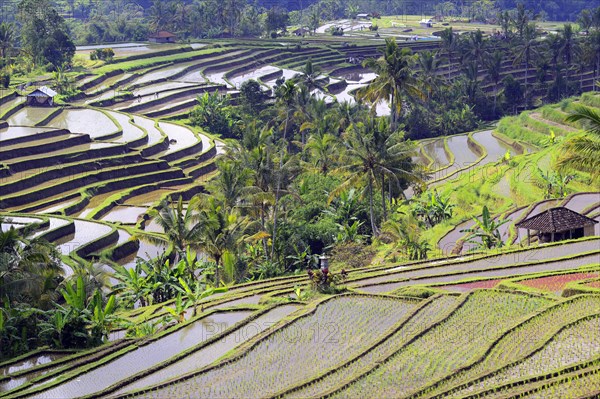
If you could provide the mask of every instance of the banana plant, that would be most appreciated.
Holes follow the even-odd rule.
[[[476,225],[472,228],[464,229],[460,231],[471,234],[466,238],[467,242],[474,244],[476,248],[491,249],[504,246],[504,241],[503,241],[498,228],[510,221],[508,220],[497,220],[491,217],[489,210],[486,205],[483,208],[481,221],[477,217],[472,217]]]
[[[165,309],[172,317],[177,323],[183,323],[185,320],[186,311],[192,302],[188,300],[184,300],[182,294],[178,294],[176,298],[175,297],[174,307],[165,307]],[[195,308],[194,311],[195,313]]]
[[[112,328],[120,319],[115,315],[116,307],[116,299],[115,295],[110,295],[105,304],[100,290],[96,290],[89,305],[91,317],[90,318],[90,323],[93,339],[98,340],[106,340]]]
[[[200,301],[205,298],[217,293],[223,293],[227,291],[227,287],[222,287],[216,288],[212,287],[208,287],[203,283],[197,280],[191,288],[182,278],[179,278],[180,287],[178,286],[177,288],[180,293],[179,296],[184,295],[187,297],[188,306],[193,306],[193,317],[197,316],[197,306]]]

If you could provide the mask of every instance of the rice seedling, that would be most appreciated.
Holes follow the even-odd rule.
[[[490,345],[517,320],[533,313],[550,302],[547,299],[497,291],[476,291],[469,295],[465,303],[442,322],[402,349],[394,356],[370,374],[358,380],[347,388],[337,393],[334,397],[344,398],[353,397],[393,397],[410,395],[430,382],[448,375],[476,360],[478,355]]]
[[[415,307],[416,303],[390,298],[348,295],[334,298],[318,306],[315,312],[299,319],[258,342],[245,354],[231,363],[227,363],[190,378],[162,387],[155,391],[141,393],[140,396],[185,397],[189,396],[202,397],[262,397],[269,396],[293,384],[317,375],[321,372],[337,365],[363,349],[369,347],[394,324],[406,316],[409,311]]]

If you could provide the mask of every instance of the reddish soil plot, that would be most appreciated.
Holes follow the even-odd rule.
[[[471,291],[475,289],[489,288],[493,288],[503,280],[494,279],[496,280],[486,280],[460,284],[441,286],[439,288],[451,291],[460,292],[467,292]]]
[[[594,288],[599,288],[600,290],[600,281],[592,281],[594,282],[587,283],[586,286]]]
[[[554,292],[562,291],[567,283],[596,277],[600,277],[600,273],[595,272],[593,273],[576,273],[552,276],[520,281],[517,283],[530,287],[547,291]]]

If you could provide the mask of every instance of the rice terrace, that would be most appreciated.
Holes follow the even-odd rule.
[[[592,0],[369,1],[365,0],[104,0],[19,0],[0,2],[0,399],[9,398],[574,398],[600,398],[600,5]]]

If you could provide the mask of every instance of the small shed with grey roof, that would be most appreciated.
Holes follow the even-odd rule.
[[[46,86],[42,86],[31,93],[27,95],[27,104],[37,106],[54,106],[54,101],[53,99],[58,93],[51,89]]]
[[[532,231],[533,235],[537,236],[541,243],[560,241],[570,239],[574,239],[594,235],[594,225],[598,222],[574,211],[564,207],[554,207],[536,215],[526,219],[516,224],[517,229],[527,229],[528,241],[528,245],[531,241]]]

